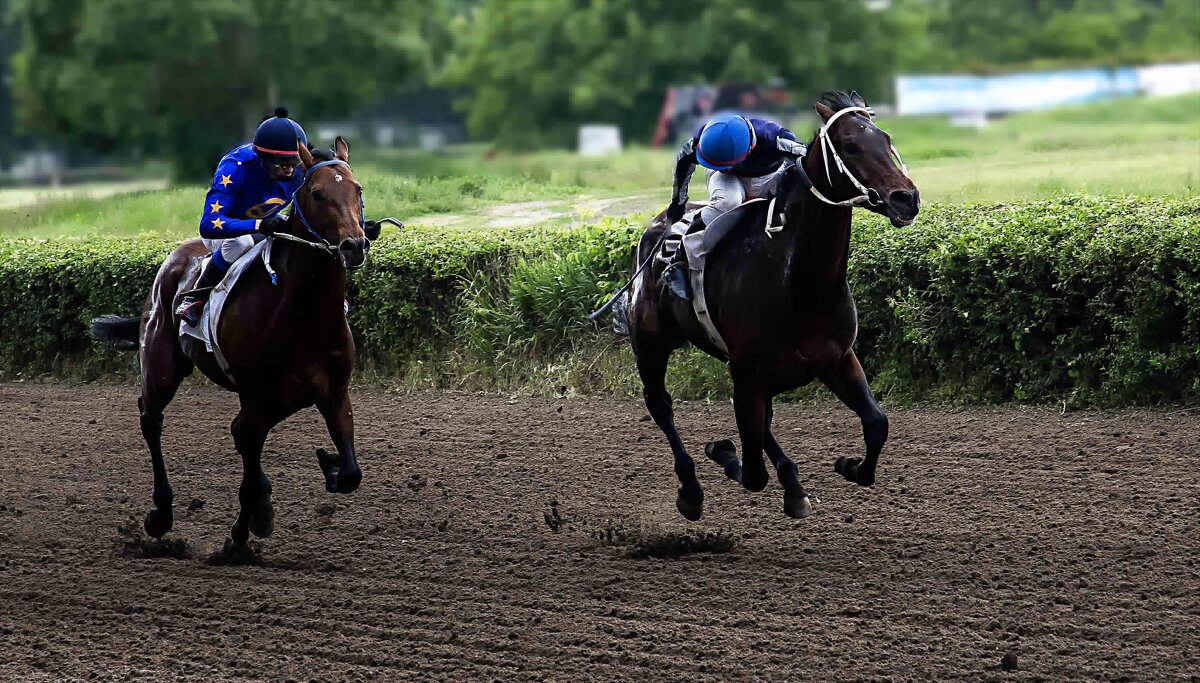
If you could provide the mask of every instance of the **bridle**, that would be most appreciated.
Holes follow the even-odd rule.
[[[301,190],[305,187],[315,171],[320,168],[335,165],[341,165],[350,170],[350,165],[346,162],[339,159],[334,159],[317,163],[305,170],[304,180],[294,193],[289,202],[305,228],[318,241],[313,241],[284,232],[273,233],[273,237],[299,243],[335,255],[340,249],[314,230],[304,213],[297,198]],[[360,190],[360,227],[365,228],[365,206]]]
[[[836,151],[829,135],[832,124],[842,116],[849,113],[863,113],[869,119],[873,118],[873,112],[865,107],[849,107],[836,112],[823,124],[818,133],[818,138],[822,151],[822,158],[828,183],[832,188],[832,176],[829,164],[830,156],[834,160],[837,170],[847,178],[862,194],[843,201],[834,201],[826,197],[819,191],[808,177],[802,162],[797,163],[796,167],[803,182],[814,196],[824,203],[835,206],[852,207],[864,204],[871,206],[881,206],[885,203],[878,191],[867,187],[852,174]],[[907,168],[894,145],[889,145],[894,156],[903,174],[908,177]]]

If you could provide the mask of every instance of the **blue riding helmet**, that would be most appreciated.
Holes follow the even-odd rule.
[[[265,120],[258,126],[253,141],[253,146],[256,152],[272,156],[298,158],[297,142],[307,145],[307,139],[304,131],[298,123],[288,117],[288,110],[282,106],[274,110],[275,116]]]
[[[736,114],[723,114],[714,118],[706,125],[701,133],[696,154],[698,163],[708,169],[719,171],[733,167],[745,159],[753,148],[756,141],[753,126],[743,117]]]

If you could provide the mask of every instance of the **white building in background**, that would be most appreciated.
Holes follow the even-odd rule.
[[[578,133],[578,154],[585,156],[592,156],[613,153],[621,151],[622,145],[620,130],[618,126],[609,124],[591,124],[580,126]]]
[[[1117,97],[1141,94],[1153,96],[1181,94],[1200,91],[1200,62],[1139,67],[1097,68],[1027,72],[989,76],[961,75],[905,75],[896,77],[896,107],[899,115],[949,115],[956,118],[975,120],[992,115],[1051,108],[1071,104],[1079,104]]]

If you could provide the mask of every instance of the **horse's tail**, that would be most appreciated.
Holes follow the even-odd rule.
[[[93,336],[100,340],[108,343],[110,347],[122,351],[133,351],[138,349],[140,345],[139,334],[140,316],[126,317],[111,315],[105,315],[91,320],[90,327]]]

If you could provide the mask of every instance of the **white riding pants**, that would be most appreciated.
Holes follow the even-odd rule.
[[[256,243],[255,235],[244,235],[239,237],[220,239],[203,239],[204,246],[214,253],[219,252],[222,260],[229,266],[235,263],[239,258],[250,250]]]

